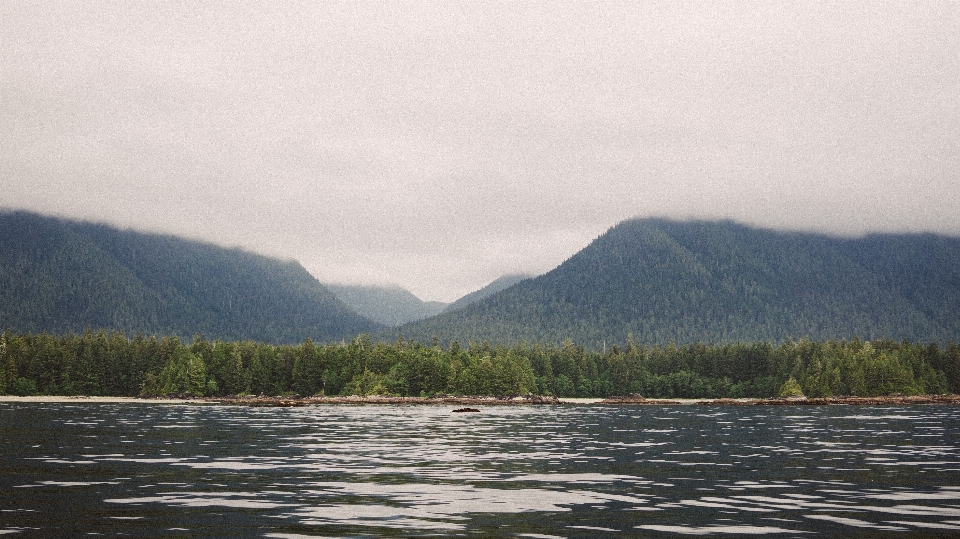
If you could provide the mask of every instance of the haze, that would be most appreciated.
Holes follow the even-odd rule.
[[[426,300],[451,301],[507,273],[539,273],[553,268],[617,222],[631,217],[726,218],[767,227],[854,234],[876,231],[927,231],[960,235],[960,3],[954,1],[904,2],[554,2],[531,4],[480,2],[268,2],[86,2],[0,2],[0,206],[192,237],[299,261],[322,282],[399,284]]]

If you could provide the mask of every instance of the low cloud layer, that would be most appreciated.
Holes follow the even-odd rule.
[[[508,272],[546,272],[618,221],[637,216],[728,218],[762,226],[853,234],[875,231],[960,231],[960,2],[945,0],[919,3],[615,2],[530,5],[487,2],[370,5],[351,2],[196,3],[6,2],[0,10],[0,205],[194,237],[299,260],[322,281],[397,283],[425,299],[453,300]]]

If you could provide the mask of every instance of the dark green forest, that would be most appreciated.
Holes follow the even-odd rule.
[[[88,395],[121,396],[191,394],[196,396],[255,395],[396,395],[400,396],[541,394],[565,397],[602,397],[634,393],[650,398],[771,397],[800,391],[808,397],[849,395],[936,394],[960,392],[960,346],[887,341],[789,341],[776,345],[768,343],[704,344],[645,346],[629,340],[626,345],[593,352],[568,340],[559,345],[491,345],[485,342],[444,346],[435,341],[429,346],[400,337],[393,343],[375,342],[366,333],[344,343],[320,345],[308,339],[297,345],[275,345],[251,341],[209,341],[197,335],[191,342],[183,342],[176,336],[127,338],[122,332],[88,331],[81,334],[14,334],[7,330],[0,338],[0,394],[27,395]]]
[[[653,398],[767,397],[798,392],[812,396],[960,393],[960,348],[953,342],[960,333],[960,239],[931,235],[877,235],[854,238],[761,230],[729,222],[683,222],[649,219],[621,222],[551,272],[520,282],[465,307],[393,330],[358,315],[296,263],[170,236],[147,234],[17,212],[0,214],[0,326],[8,329],[0,342],[0,393],[121,396],[183,394],[202,396],[241,395],[502,395],[529,394],[588,397],[635,394]]]
[[[19,333],[82,333],[88,327],[135,334],[175,335],[187,341],[196,333],[226,341],[252,340],[275,344],[301,343],[308,337],[317,342],[336,342],[369,332],[375,340],[392,341],[397,332],[419,342],[430,342],[436,336],[445,348],[453,342],[550,343],[558,347],[568,338],[592,351],[626,344],[628,335],[645,344],[818,341],[864,339],[947,343],[960,337],[960,238],[923,234],[882,234],[853,238],[758,229],[727,221],[629,220],[616,225],[552,271],[538,277],[522,280],[464,307],[392,329],[357,314],[295,261],[284,261],[171,236],[149,234],[19,212],[0,212],[0,327]],[[389,310],[395,301],[380,295],[378,309]],[[463,299],[470,300],[493,290],[489,287]]]
[[[444,311],[449,312],[458,310],[487,298],[512,286],[524,280],[532,278],[534,276],[526,274],[509,274],[500,277],[480,289],[465,295],[453,302],[447,305]]]
[[[810,340],[884,339],[946,343],[960,336],[960,238],[923,234],[881,234],[855,238],[758,229],[727,221],[675,221],[659,219],[639,219],[621,222],[553,270],[464,308],[397,328],[403,335],[426,342],[436,335],[443,341],[538,342],[562,343],[567,337],[594,350],[615,343],[623,345],[629,333],[639,342],[658,344],[706,342],[723,343]]]
[[[271,343],[300,342],[307,337],[320,340],[337,340],[382,327],[352,311],[295,261],[282,261],[243,251],[170,236],[120,230],[104,225],[49,218],[26,212],[0,212],[0,327],[19,332],[82,332],[88,327],[101,327],[128,332],[179,336],[188,339],[197,332],[221,339],[235,340],[252,339]]]

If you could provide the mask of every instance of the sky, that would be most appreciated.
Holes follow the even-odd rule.
[[[763,227],[854,235],[875,232],[933,232],[960,236],[960,1],[759,1],[491,2],[483,0],[429,2],[287,1],[37,1],[0,3],[0,206],[189,237],[298,261],[322,282],[397,284],[426,300],[451,301],[507,273],[546,273],[623,219],[638,217],[728,219]]]

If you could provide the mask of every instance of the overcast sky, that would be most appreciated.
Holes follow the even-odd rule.
[[[424,299],[450,301],[508,272],[547,272],[621,220],[641,216],[727,218],[761,226],[851,234],[873,231],[934,231],[960,236],[960,1],[753,2],[746,1],[510,2],[225,2],[45,2],[0,2],[0,206],[182,235],[298,260],[322,282],[397,283]]]

